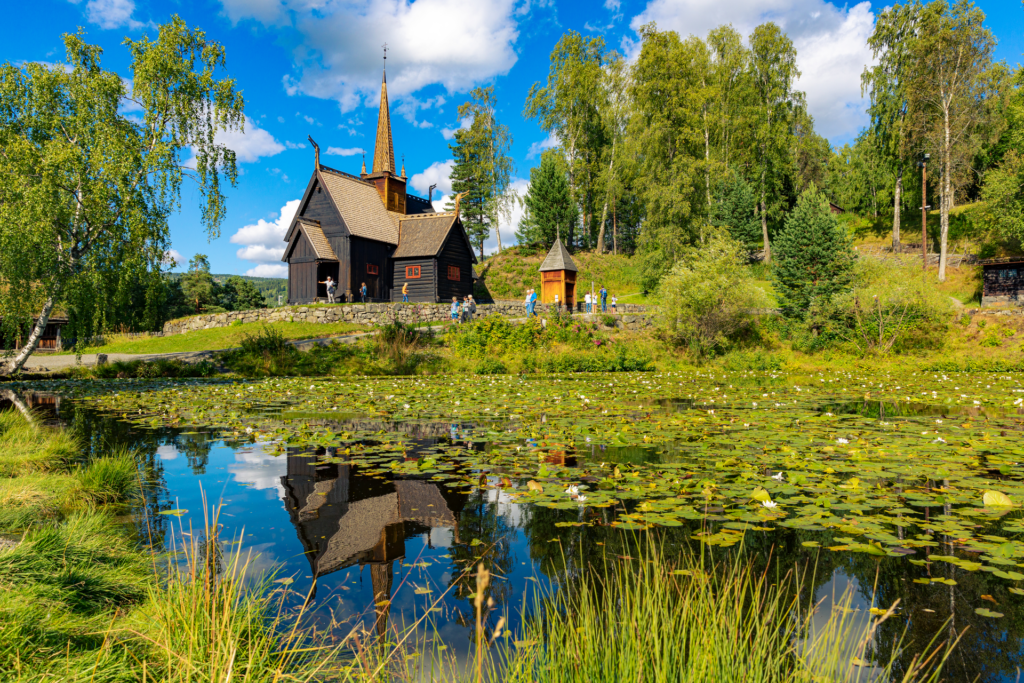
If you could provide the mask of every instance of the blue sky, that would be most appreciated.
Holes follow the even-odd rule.
[[[529,171],[550,141],[534,122],[522,118],[523,103],[532,83],[546,79],[550,49],[566,30],[603,36],[608,45],[628,55],[635,54],[638,27],[653,20],[659,27],[703,36],[712,27],[728,22],[745,34],[762,21],[775,20],[794,38],[803,75],[798,87],[805,91],[817,129],[836,145],[852,140],[865,121],[858,77],[871,56],[864,45],[881,2],[839,5],[820,0],[419,0],[208,0],[193,2],[130,0],[37,0],[26,4],[6,0],[3,13],[7,30],[0,46],[0,61],[58,61],[64,57],[60,35],[84,26],[89,41],[105,48],[104,66],[127,76],[128,56],[120,44],[125,36],[140,37],[175,13],[226,46],[228,71],[246,98],[247,131],[224,138],[237,152],[242,172],[237,187],[229,190],[228,214],[220,238],[209,243],[199,224],[198,195],[186,187],[181,212],[170,219],[172,246],[182,269],[197,251],[208,254],[214,272],[284,276],[281,239],[313,169],[313,153],[306,140],[309,134],[320,144],[325,164],[357,174],[363,149],[373,149],[384,42],[389,46],[387,65],[396,158],[404,156],[412,190],[425,197],[429,184],[438,183],[442,203],[450,188],[447,179],[450,133],[459,126],[455,110],[476,85],[495,85],[500,118],[512,130],[518,190],[525,191]],[[1024,50],[1024,11],[1017,0],[977,0],[999,42],[996,56],[1016,67]],[[516,217],[501,229],[504,243],[512,242]]]

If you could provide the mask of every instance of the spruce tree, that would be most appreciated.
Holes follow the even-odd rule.
[[[731,179],[721,184],[719,200],[712,205],[711,218],[712,225],[727,228],[730,235],[736,242],[747,247],[757,247],[761,239],[761,226],[756,210],[757,201],[752,188],[739,174],[734,174]]]
[[[543,153],[540,166],[531,169],[531,177],[530,186],[525,198],[525,214],[516,233],[519,244],[526,244],[546,248],[551,246],[559,233],[568,246],[567,238],[571,233],[571,228],[575,223],[578,215],[575,205],[572,201],[566,172],[563,164],[559,163],[560,158],[553,150]]]
[[[825,300],[850,287],[854,256],[850,239],[831,212],[826,196],[812,186],[801,194],[794,209],[786,218],[783,231],[776,239],[774,252],[775,260],[773,275],[776,290],[784,315],[793,318],[804,318],[811,305],[817,300]]]

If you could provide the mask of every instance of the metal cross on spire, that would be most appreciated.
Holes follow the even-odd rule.
[[[382,46],[384,53],[384,59],[386,62],[386,55],[388,48],[386,41]]]

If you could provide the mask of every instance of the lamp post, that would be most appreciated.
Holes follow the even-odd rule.
[[[927,220],[927,212],[930,207],[927,205],[926,196],[927,191],[926,187],[927,169],[927,163],[930,158],[930,153],[923,153],[918,165],[922,170],[922,266],[923,272],[926,272],[927,266],[927,232],[926,228]]]

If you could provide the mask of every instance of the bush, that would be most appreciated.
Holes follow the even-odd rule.
[[[461,355],[471,358],[482,358],[488,356],[498,356],[508,353],[521,353],[539,348],[542,344],[544,332],[539,319],[531,318],[525,323],[516,325],[499,316],[491,316],[467,325],[455,326],[449,328],[446,344]]]
[[[507,367],[500,361],[493,358],[484,358],[476,367],[476,374],[481,375],[490,375],[507,374]]]
[[[922,278],[920,270],[912,266],[898,266],[891,263],[865,258],[855,265],[853,289],[830,300],[817,303],[811,312],[811,323],[822,328],[825,335],[848,344],[861,354],[899,352],[915,348],[936,348],[941,346],[952,319],[952,308],[950,299]]]
[[[205,359],[195,363],[191,363],[175,359],[160,359],[153,361],[120,361],[92,368],[91,373],[93,377],[104,379],[122,379],[131,378],[150,379],[166,377],[175,378],[210,377],[216,373],[216,368],[212,362]]]
[[[616,326],[616,319],[614,315],[608,314],[602,314],[601,317],[601,321],[604,326],[612,328]]]
[[[721,352],[752,326],[754,319],[752,309],[767,307],[767,298],[763,290],[756,285],[749,271],[743,264],[745,256],[740,245],[723,233],[716,233],[702,246],[688,253],[678,261],[661,283],[659,295],[662,302],[662,323],[674,343],[688,348],[696,355],[701,357]]]

